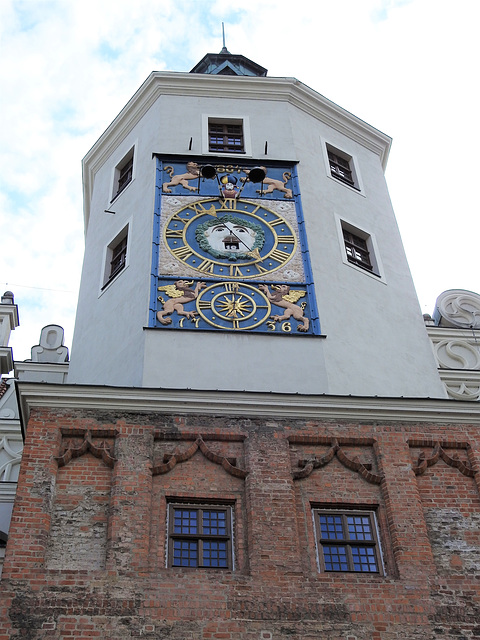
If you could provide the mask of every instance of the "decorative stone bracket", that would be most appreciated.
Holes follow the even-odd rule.
[[[415,475],[422,475],[427,469],[429,467],[434,465],[441,459],[448,465],[457,469],[464,475],[468,477],[475,477],[475,472],[470,463],[460,460],[456,453],[451,456],[445,451],[439,442],[436,442],[433,447],[432,455],[427,458],[425,452],[422,451],[419,455],[417,462],[411,465]]]
[[[347,468],[356,472],[368,482],[379,485],[383,479],[383,474],[376,474],[371,472],[371,465],[362,463],[358,460],[358,456],[352,459],[348,457],[340,446],[337,439],[335,437],[331,442],[331,448],[320,458],[315,457],[305,460],[299,460],[300,470],[294,471],[292,475],[295,480],[308,477],[314,470],[325,466],[336,456],[339,461]]]
[[[106,466],[113,467],[116,460],[113,454],[113,444],[109,444],[103,440],[97,445],[93,443],[91,431],[87,430],[84,434],[84,441],[78,446],[71,440],[64,441],[61,451],[61,455],[55,458],[59,467],[65,466],[74,458],[78,458],[88,452],[92,453],[96,457],[102,459]]]
[[[248,472],[236,466],[236,459],[224,457],[217,454],[210,450],[206,445],[202,437],[200,435],[185,451],[172,454],[165,454],[163,463],[152,467],[152,475],[166,474],[170,471],[179,463],[185,462],[194,456],[198,450],[210,461],[221,466],[231,475],[240,478],[245,478]]]

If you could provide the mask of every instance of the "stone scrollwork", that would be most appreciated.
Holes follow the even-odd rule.
[[[444,380],[445,387],[449,396],[457,400],[480,401],[480,384],[473,384],[462,382],[458,382],[457,384],[450,382],[448,383]]]
[[[21,460],[23,444],[20,438],[14,436],[4,435],[0,440],[0,481],[7,482],[16,482],[18,477],[18,473]]]
[[[440,368],[449,369],[457,369],[480,370],[480,346],[475,345],[466,339],[444,339],[434,345],[436,357]]]
[[[466,290],[455,289],[443,292],[438,298],[436,304],[437,310],[443,320],[445,320],[447,325],[456,327],[465,328],[480,329],[480,295]],[[440,320],[440,324],[443,324]]]
[[[83,440],[79,445],[71,440],[64,442],[60,455],[55,458],[59,467],[67,465],[73,458],[77,458],[89,452],[98,458],[102,459],[106,466],[113,467],[116,460],[113,454],[113,445],[103,440],[97,444],[93,441],[91,432],[87,431],[84,436]]]
[[[429,467],[434,465],[441,459],[448,465],[459,470],[464,475],[468,477],[475,477],[475,472],[471,465],[468,461],[462,461],[459,457],[457,452],[451,455],[438,442],[433,445],[432,453],[428,458],[424,451],[420,452],[417,461],[412,466],[415,475],[422,475],[427,469]]]
[[[336,456],[343,466],[357,473],[369,483],[380,485],[383,479],[383,474],[374,473],[369,469],[370,465],[364,464],[360,462],[357,456],[353,458],[348,457],[335,437],[331,442],[330,449],[321,457],[314,456],[308,459],[299,461],[299,465],[300,469],[292,474],[295,480],[306,478],[316,469],[326,466]]]
[[[177,464],[185,462],[194,456],[199,450],[206,459],[223,467],[224,470],[232,476],[244,479],[247,475],[247,472],[236,465],[236,460],[217,454],[208,447],[201,436],[198,436],[192,444],[182,451],[178,451],[173,454],[166,454],[162,463],[152,467],[152,475],[158,475],[167,473],[173,469]]]

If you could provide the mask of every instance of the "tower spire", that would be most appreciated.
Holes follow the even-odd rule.
[[[229,54],[229,52],[226,47],[225,40],[225,35],[224,22],[222,22],[222,34],[223,46],[220,53],[223,54]]]

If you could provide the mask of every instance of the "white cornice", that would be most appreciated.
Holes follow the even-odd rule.
[[[169,72],[153,72],[146,80],[83,159],[84,201],[85,229],[88,225],[90,202],[95,174],[112,152],[139,121],[161,95],[202,96],[217,98],[243,99],[264,100],[287,102],[343,133],[379,155],[383,167],[385,170],[392,139],[294,78],[256,77],[238,77]]]
[[[457,339],[461,340],[470,339],[475,341],[479,332],[467,327],[463,328],[457,327],[426,326],[427,332],[432,341],[436,341],[448,339]]]
[[[480,425],[480,403],[465,403],[452,400],[436,399],[362,397],[216,391],[180,389],[158,389],[76,385],[64,385],[17,382],[22,416],[26,424],[31,408],[100,410],[141,413],[178,414],[196,414],[232,417],[237,416],[244,417],[322,420],[328,419],[361,422],[424,422]]]

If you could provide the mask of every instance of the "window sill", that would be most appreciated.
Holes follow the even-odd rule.
[[[100,291],[98,297],[101,297],[120,276],[125,272],[129,265],[125,263],[125,266],[112,277],[108,279],[106,283],[101,286]]]
[[[116,201],[118,197],[124,193],[134,181],[135,179],[136,178],[132,178],[121,190],[116,193],[110,201],[110,205]]]

